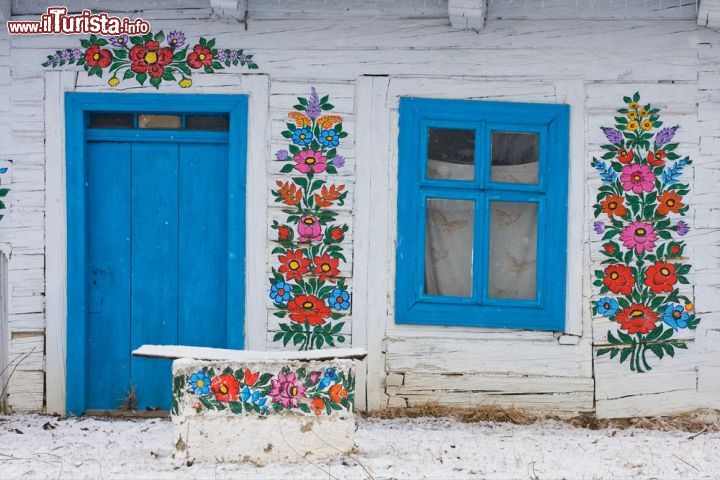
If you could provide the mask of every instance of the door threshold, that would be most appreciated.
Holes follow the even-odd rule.
[[[160,418],[165,419],[170,417],[170,412],[163,410],[152,411],[132,410],[113,410],[91,409],[87,409],[83,416],[95,417],[116,418],[139,418],[143,419],[152,418]]]

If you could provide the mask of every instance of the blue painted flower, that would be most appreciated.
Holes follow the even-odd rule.
[[[292,135],[292,141],[297,145],[306,146],[310,144],[313,139],[313,135],[311,130],[308,126],[303,128],[300,128],[295,130]]]
[[[619,304],[617,300],[613,298],[609,297],[603,297],[596,302],[596,306],[598,313],[606,317],[610,317],[616,314],[619,308]]]
[[[291,298],[291,285],[283,281],[279,281],[271,286],[270,297],[273,300],[278,303],[283,303],[287,301]]]
[[[202,371],[199,371],[194,373],[190,376],[189,383],[193,391],[197,395],[206,395],[210,394],[210,388],[211,380],[206,373]]]
[[[688,325],[689,314],[686,312],[685,307],[679,304],[668,304],[663,313],[663,321],[669,326],[675,330],[682,328],[686,328]]]
[[[337,146],[339,143],[339,134],[333,129],[322,130],[319,140],[322,145],[329,148]]]
[[[339,310],[348,310],[350,305],[350,296],[348,292],[340,288],[334,288],[331,293],[328,299],[328,303],[330,307]]]
[[[318,385],[318,390],[322,390],[330,386],[334,382],[335,382],[337,378],[337,374],[335,368],[326,369],[322,378]]]
[[[248,403],[256,405],[260,408],[261,413],[265,413],[268,409],[267,401],[267,397],[260,397],[260,390],[251,389],[246,385],[240,392],[241,400],[244,403]]]

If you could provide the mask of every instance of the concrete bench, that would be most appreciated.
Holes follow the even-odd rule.
[[[355,385],[355,361],[366,357],[363,349],[330,349],[306,352],[255,352],[197,347],[144,345],[132,353],[137,356],[172,359],[172,418],[176,456],[208,462],[249,462],[260,465],[281,461],[294,462],[327,458],[348,453],[353,449],[356,424],[354,413]]]

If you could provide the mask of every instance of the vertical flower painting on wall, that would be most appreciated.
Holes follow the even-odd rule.
[[[689,283],[687,277],[691,267],[684,257],[685,244],[682,238],[689,232],[689,226],[683,219],[689,208],[684,199],[691,189],[682,180],[684,169],[693,162],[687,157],[683,158],[676,152],[678,144],[672,142],[678,127],[663,126],[658,108],[640,102],[640,95],[636,93],[631,97],[624,97],[625,106],[617,111],[614,127],[601,127],[609,143],[602,146],[605,152],[600,159],[593,158],[592,165],[598,172],[602,181],[594,208],[594,231],[602,237],[603,269],[595,271],[594,285],[599,288],[600,298],[593,302],[593,314],[604,316],[618,325],[607,334],[607,347],[599,348],[597,354],[618,357],[620,364],[628,361],[631,371],[643,372],[651,369],[648,359],[648,351],[659,359],[675,355],[677,349],[687,349],[686,343],[677,338],[682,330],[696,328],[700,320],[695,314],[691,299],[682,293],[680,287]]]
[[[275,159],[285,163],[280,171],[290,178],[277,181],[272,193],[275,202],[283,205],[284,223],[274,222],[272,226],[277,235],[276,240],[279,245],[272,250],[279,266],[271,271],[269,295],[275,308],[274,315],[284,320],[279,323],[280,331],[274,335],[273,341],[304,350],[333,346],[345,342],[342,330],[350,310],[351,296],[343,278],[341,263],[345,261],[343,242],[349,229],[348,225],[337,221],[337,213],[332,208],[343,206],[348,192],[344,184],[334,182],[332,178],[345,163],[344,158],[336,152],[347,133],[343,130],[342,117],[331,113],[334,107],[326,96],[321,97],[313,87],[308,98],[298,96],[298,103],[288,115],[287,129],[280,133],[289,141],[288,148],[277,151]]]

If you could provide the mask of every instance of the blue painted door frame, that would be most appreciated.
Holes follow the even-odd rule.
[[[246,95],[191,95],[92,93],[66,93],[66,163],[68,274],[67,309],[67,346],[66,373],[67,397],[67,413],[80,414],[86,410],[88,376],[93,374],[93,366],[89,363],[86,349],[88,334],[88,303],[91,299],[88,290],[88,247],[86,239],[88,228],[88,163],[90,156],[88,141],[117,141],[123,130],[86,130],[87,117],[91,112],[168,113],[216,113],[229,114],[229,132],[196,132],[174,131],[171,140],[166,130],[125,131],[125,141],[143,141],[147,145],[156,145],[162,142],[188,140],[202,144],[224,143],[227,147],[227,258],[226,303],[227,319],[225,335],[227,348],[243,349],[244,345],[244,297],[245,219],[247,100]],[[193,149],[193,142],[184,144]],[[201,148],[193,156],[202,153]]]

